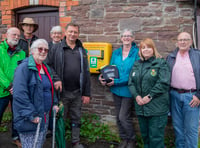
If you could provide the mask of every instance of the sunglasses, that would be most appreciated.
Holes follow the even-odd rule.
[[[41,53],[43,51],[46,53],[48,53],[49,49],[40,47],[38,47],[38,51]]]

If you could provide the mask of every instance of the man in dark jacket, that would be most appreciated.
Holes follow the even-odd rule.
[[[196,49],[191,48],[192,43],[192,39],[190,34],[186,32],[183,32],[178,35],[177,42],[178,48],[174,51],[167,57],[167,61],[170,67],[171,71],[171,89],[170,93],[171,105],[171,110],[173,125],[175,131],[176,141],[175,139],[176,148],[198,148],[198,133],[199,121],[200,87],[200,51]]]
[[[90,76],[88,64],[86,51],[83,47],[81,41],[78,39],[79,35],[79,26],[73,23],[69,23],[65,29],[65,36],[61,43],[57,44],[51,48],[48,54],[46,61],[52,69],[55,89],[62,91],[61,96],[65,109],[65,118],[69,110],[70,115],[72,131],[72,148],[83,148],[83,146],[79,143],[80,139],[80,126],[81,110],[82,102],[85,104],[89,103],[90,99]]]
[[[27,57],[30,55],[29,50],[30,52],[30,47],[35,40],[39,38],[38,37],[32,34],[36,31],[37,31],[38,27],[38,23],[37,25],[34,20],[32,19],[34,18],[30,18],[26,17],[28,18],[24,18],[22,23],[21,21],[18,26],[19,26],[19,29],[23,32],[20,37],[19,44],[19,45],[26,53],[26,57]]]

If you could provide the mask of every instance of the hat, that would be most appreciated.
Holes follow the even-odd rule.
[[[36,24],[34,20],[32,19],[34,18],[29,18],[27,17],[23,19],[23,22],[19,22],[19,25],[18,26],[21,31],[23,31],[22,25],[27,24],[29,24],[34,25],[34,29],[33,32],[35,32],[38,28],[38,24]]]

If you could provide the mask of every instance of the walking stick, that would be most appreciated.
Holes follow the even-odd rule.
[[[56,111],[57,110],[53,109],[53,131],[52,144],[52,148],[54,148],[55,144],[55,133],[56,119]]]
[[[39,123],[38,123],[35,137],[34,144],[33,148],[36,148],[38,140],[40,128],[41,123],[42,119],[43,118],[39,118]]]

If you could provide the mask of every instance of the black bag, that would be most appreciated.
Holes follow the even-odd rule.
[[[100,69],[100,73],[101,73],[106,82],[106,83],[110,83],[112,80],[109,78],[119,78],[119,73],[118,68],[114,65],[109,65],[105,66]]]

